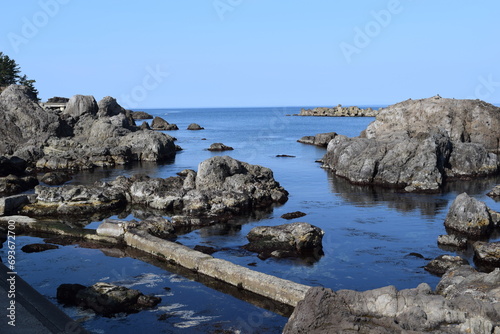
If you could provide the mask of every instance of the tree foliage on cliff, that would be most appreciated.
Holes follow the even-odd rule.
[[[8,56],[1,52],[0,53],[0,91],[5,87],[14,84],[18,84],[23,85],[29,88],[34,97],[38,100],[38,90],[34,86],[35,80],[28,79],[26,75],[20,75],[21,71],[19,65],[12,59]]]

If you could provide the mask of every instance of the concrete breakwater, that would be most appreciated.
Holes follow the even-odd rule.
[[[5,216],[0,218],[0,226],[6,226],[9,221],[15,221],[18,231],[29,232],[45,232],[96,241],[128,246],[149,253],[162,260],[179,265],[190,270],[235,286],[240,289],[249,291],[283,304],[295,307],[300,300],[304,299],[307,292],[311,287],[273,276],[255,271],[245,267],[237,265],[225,260],[219,259],[176,243],[153,236],[145,231],[136,229],[127,221],[107,220],[96,231],[90,230],[76,230],[60,224],[43,222],[24,216]]]
[[[344,107],[339,104],[338,106],[330,108],[326,107],[319,107],[311,109],[302,109],[298,116],[315,116],[344,117],[375,117],[379,111],[371,108],[367,108],[365,109],[354,106]]]

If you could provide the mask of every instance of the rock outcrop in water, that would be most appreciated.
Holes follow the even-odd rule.
[[[227,151],[234,150],[234,148],[226,145],[222,143],[212,143],[208,149],[210,151]]]
[[[88,287],[78,284],[62,284],[57,289],[57,300],[64,305],[76,306],[92,310],[98,314],[108,317],[114,316],[119,313],[136,313],[142,310],[151,309],[161,302],[161,298],[154,296],[147,296],[137,290],[102,282],[100,282]]]
[[[299,116],[319,116],[342,117],[373,117],[377,115],[377,111],[371,108],[363,109],[356,106],[344,107],[340,104],[336,107],[331,108],[323,107],[319,107],[311,109],[301,109]]]
[[[338,134],[334,132],[329,132],[331,133],[323,133],[317,134],[314,136],[305,136],[298,140],[297,141],[301,143],[318,146],[323,147],[327,147],[329,142],[337,136]]]
[[[106,97],[97,103],[92,96],[75,95],[71,98],[62,112],[58,112],[44,109],[30,95],[26,87],[11,85],[0,94],[0,155],[16,156],[41,169],[53,170],[62,169],[74,170],[89,169],[99,166],[109,167],[134,161],[162,161],[175,155],[175,147],[173,138],[162,133],[139,129],[128,111],[119,106],[115,99]]]
[[[250,243],[243,247],[250,251],[259,253],[259,258],[264,259],[270,257],[279,257],[277,258],[308,256],[319,257],[323,254],[322,247],[322,240],[324,233],[320,228],[307,223],[298,222],[276,226],[258,226],[251,229],[247,236]]]
[[[497,223],[492,216],[495,212],[487,207],[485,203],[471,197],[467,193],[463,193],[458,195],[451,205],[444,222],[445,227],[448,229],[471,238],[485,237],[491,233]]]
[[[408,100],[388,107],[380,111],[375,119],[359,137],[353,138],[337,135],[328,145],[327,154],[323,157],[324,167],[332,169],[336,174],[358,184],[376,184],[400,188],[410,191],[438,191],[446,179],[484,176],[497,173],[499,169],[499,161],[498,157],[500,138],[500,108],[479,100],[465,100],[445,99],[438,96],[421,100]]]
[[[79,215],[102,211],[107,211],[128,205],[142,206],[175,214],[173,221],[177,224],[210,224],[215,218],[220,219],[228,218],[256,210],[268,208],[275,204],[282,204],[288,200],[288,192],[276,182],[270,169],[236,160],[227,156],[217,156],[201,162],[197,171],[185,170],[178,176],[165,179],[142,176],[135,176],[128,178],[121,176],[110,182],[98,182],[91,186],[73,185],[64,185],[60,187],[36,186],[36,201],[23,207],[21,213],[30,216],[46,216]]]
[[[446,272],[434,292],[429,285],[424,283],[413,289],[398,290],[393,286],[362,292],[347,290],[334,291],[320,287],[311,288],[306,294],[306,298],[297,305],[284,330],[284,334],[307,333],[322,333],[327,334],[355,332],[360,333],[450,333],[499,333],[500,314],[498,304],[500,293],[498,287],[500,283],[500,269],[488,274],[478,272],[469,266],[462,266]]]
[[[157,116],[157,117],[154,118],[151,125],[151,128],[155,130],[178,130],[178,128],[176,124],[171,124],[162,118]]]

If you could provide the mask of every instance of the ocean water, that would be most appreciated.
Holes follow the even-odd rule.
[[[178,241],[188,246],[205,245],[221,249],[212,255],[245,266],[254,262],[253,269],[305,284],[336,289],[366,290],[394,284],[398,289],[413,288],[424,281],[434,287],[440,279],[422,268],[431,259],[447,252],[437,247],[437,237],[445,232],[443,222],[449,207],[456,196],[463,191],[483,201],[494,210],[500,210],[500,205],[485,195],[500,180],[496,177],[472,181],[452,182],[439,194],[408,194],[378,187],[355,186],[325,170],[316,161],[324,155],[325,149],[298,143],[302,136],[332,131],[349,136],[357,136],[375,118],[355,118],[305,117],[285,116],[300,112],[300,107],[275,108],[171,109],[151,109],[146,111],[178,125],[180,130],[165,132],[177,138],[177,144],[184,148],[173,160],[160,164],[144,163],[112,169],[101,169],[76,175],[71,182],[75,184],[89,184],[97,180],[112,180],[117,176],[144,173],[154,177],[169,177],[186,168],[197,170],[199,162],[216,155],[228,155],[236,159],[271,168],[277,181],[290,193],[288,202],[269,212],[237,220],[230,224],[205,227],[179,236]],[[154,333],[280,333],[287,320],[286,312],[279,314],[241,300],[237,292],[231,293],[226,287],[210,288],[211,282],[199,282],[185,273],[176,271],[140,254],[134,254],[128,251],[89,249],[82,245],[67,245],[55,250],[37,254],[25,254],[19,251],[18,273],[55,303],[55,290],[60,283],[77,283],[89,285],[99,281],[113,282],[134,287],[144,292],[163,296],[159,309],[111,319],[99,317],[73,308],[64,308],[70,315],[81,320],[87,328],[97,333],[126,333],[146,330]],[[274,259],[260,260],[255,254],[242,250],[248,231],[255,226],[283,224],[294,221],[305,221],[321,228],[326,232],[323,241],[324,255],[315,259]],[[214,142],[221,142],[235,149],[217,154],[206,149]],[[307,216],[289,221],[280,218],[281,214],[301,210]],[[39,235],[18,237],[19,245],[42,241]],[[187,126],[193,122],[205,127],[200,131],[187,131]],[[470,250],[459,254],[472,262]],[[89,223],[85,228],[96,228],[101,221]],[[289,158],[275,157],[282,154],[295,156]],[[409,254],[420,253],[423,258]],[[0,253],[4,257],[5,247]]]

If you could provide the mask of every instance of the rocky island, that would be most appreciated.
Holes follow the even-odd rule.
[[[330,169],[337,175],[357,184],[372,184],[400,188],[406,191],[438,191],[447,180],[476,177],[496,174],[500,168],[498,156],[500,139],[500,108],[480,100],[459,100],[436,97],[419,100],[408,100],[388,107],[380,111],[374,121],[357,137],[351,138],[341,135],[334,136],[328,143],[327,152],[322,160],[324,167]]]
[[[364,109],[356,106],[344,107],[340,104],[336,107],[329,108],[327,107],[318,107],[311,109],[302,109],[298,115],[299,116],[311,116],[334,117],[375,117],[379,111],[368,108]]]

